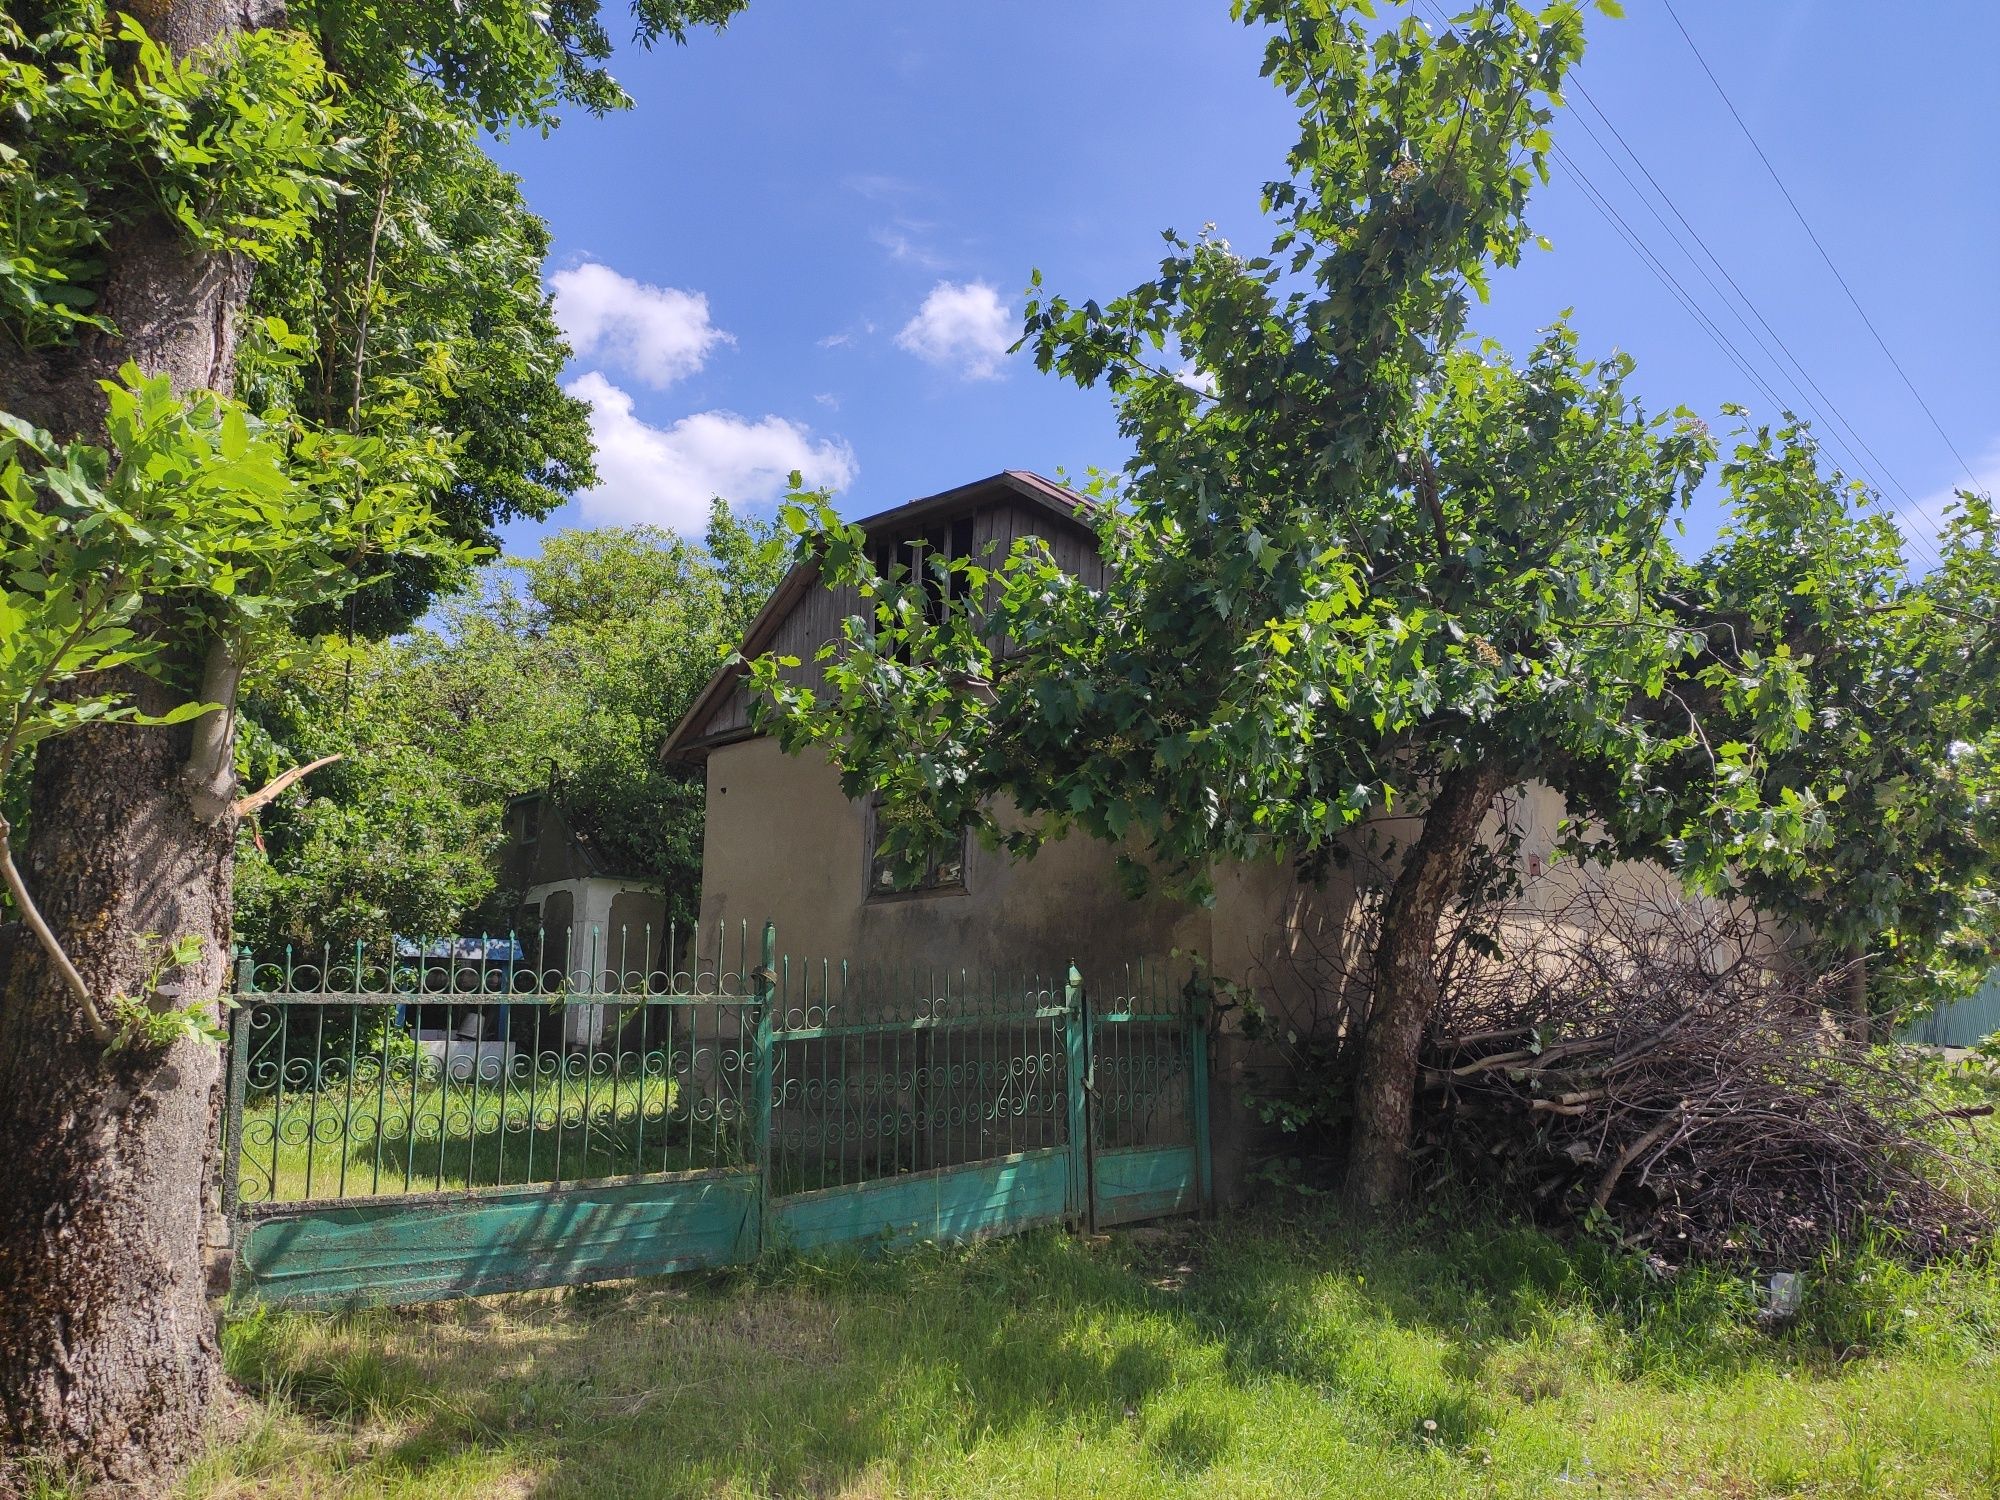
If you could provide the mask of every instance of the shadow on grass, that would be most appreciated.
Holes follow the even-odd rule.
[[[1200,1382],[1242,1385],[1276,1373],[1326,1387],[1377,1418],[1383,1437],[1412,1443],[1473,1433],[1484,1415],[1442,1368],[1382,1369],[1363,1347],[1301,1344],[1284,1330],[1312,1317],[1313,1268],[1251,1265],[1232,1243],[1193,1229],[1156,1244],[1121,1239],[1089,1246],[1049,1232],[965,1250],[928,1249],[889,1258],[796,1260],[669,1284],[637,1283],[412,1311],[255,1318],[233,1329],[231,1365],[240,1380],[321,1420],[393,1433],[371,1463],[414,1478],[457,1467],[471,1451],[509,1451],[538,1476],[536,1495],[701,1494],[735,1486],[759,1493],[832,1493],[878,1471],[897,1472],[938,1451],[965,1452],[993,1437],[1070,1445],[1126,1433],[1164,1473],[1200,1476],[1228,1451],[1235,1433],[1226,1414],[1176,1397]],[[1414,1311],[1400,1289],[1384,1282],[1368,1315],[1389,1324]]]
[[[1548,1401],[1591,1379],[1718,1380],[1754,1362],[1814,1357],[1807,1338],[1786,1346],[1757,1331],[1738,1278],[1691,1277],[1677,1287],[1652,1283],[1640,1262],[1591,1246],[1561,1246],[1536,1231],[1442,1219],[1376,1230],[1326,1220],[1081,1241],[1047,1231],[968,1249],[924,1249],[883,1259],[792,1259],[741,1272],[341,1317],[255,1317],[231,1330],[231,1368],[243,1381],[322,1420],[383,1434],[361,1470],[368,1491],[413,1492],[482,1461],[497,1464],[518,1492],[558,1500],[592,1496],[950,1491],[991,1451],[1044,1471],[1018,1477],[1022,1494],[1063,1487],[1064,1463],[1088,1445],[1114,1444],[1169,1493],[1197,1493],[1247,1438],[1248,1417],[1280,1399],[1373,1454],[1374,1475],[1438,1473],[1437,1463],[1465,1467],[1507,1404]]]

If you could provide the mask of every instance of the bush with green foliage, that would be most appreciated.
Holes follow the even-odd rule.
[[[560,532],[546,538],[540,555],[491,564],[414,630],[389,641],[302,645],[291,665],[254,683],[245,704],[245,751],[252,780],[334,752],[344,756],[280,798],[239,850],[237,934],[263,956],[291,943],[310,948],[404,935],[509,929],[519,894],[496,886],[504,799],[516,792],[548,789],[609,870],[661,879],[673,920],[691,922],[698,898],[703,797],[700,776],[658,760],[664,738],[732,647],[776,581],[762,523],[740,520],[718,501],[703,544],[648,527]]]

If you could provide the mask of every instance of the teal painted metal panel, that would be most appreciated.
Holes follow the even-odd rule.
[[[1097,1151],[1093,1167],[1098,1228],[1197,1210],[1200,1206],[1199,1171],[1195,1146],[1178,1146],[1117,1148]]]
[[[1062,1222],[1070,1197],[1068,1148],[1055,1147],[964,1166],[955,1166],[775,1199],[771,1203],[774,1243],[803,1252],[857,1242],[888,1246],[928,1240],[958,1241]]]
[[[573,1187],[505,1189],[451,1197],[406,1197],[245,1211],[232,1286],[238,1295],[265,1302],[410,1302],[647,1275],[743,1262],[753,1257],[758,1198],[756,1175],[739,1171],[684,1178],[592,1183]]]
[[[1898,1035],[1899,1040],[1935,1046],[1971,1047],[2000,1031],[2000,968],[1995,968],[1973,994],[1957,1002],[1946,1005],[1906,1026]]]

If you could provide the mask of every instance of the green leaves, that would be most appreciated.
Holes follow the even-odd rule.
[[[1810,432],[1794,425],[1742,429],[1723,470],[1730,515],[1717,544],[1679,586],[1688,619],[1702,622],[1702,650],[1671,686],[1681,701],[1700,705],[1707,727],[1764,786],[1768,808],[1740,798],[1724,812],[1752,837],[1796,839],[1792,859],[1706,860],[1717,876],[1807,933],[1829,965],[1871,949],[1873,1005],[1886,1016],[1928,1003],[1985,971],[2000,918],[2000,789],[1992,758],[2000,721],[2000,548],[1988,499],[1970,495],[1941,540],[1942,567],[1919,577],[1908,568],[1898,527],[1873,497],[1828,469]],[[1702,775],[1696,747],[1685,746],[1659,777],[1665,797],[1687,797]]]
[[[267,259],[306,232],[316,212],[332,198],[333,90],[311,41],[295,30],[257,29],[201,56],[178,60],[134,19],[90,0],[67,0],[31,35],[11,15],[0,15],[0,89],[12,116],[0,132],[0,312],[13,338],[29,349],[67,341],[86,328],[112,331],[93,309],[107,238],[115,227],[157,211],[178,224],[194,247]]]
[[[177,723],[216,707],[188,701],[161,713],[142,714],[124,682],[91,692],[114,669],[158,674],[174,637],[221,633],[251,655],[289,611],[353,588],[352,558],[376,550],[404,555],[445,551],[396,456],[380,443],[317,433],[289,419],[259,418],[210,392],[178,397],[166,376],[147,377],[128,365],[121,382],[105,384],[110,451],[84,442],[61,444],[10,416],[0,426],[0,553],[9,559],[0,599],[0,699],[11,706],[0,726],[0,767],[49,737],[95,722]],[[156,618],[153,629],[134,628],[142,608]]]
[[[508,794],[549,787],[605,869],[660,878],[676,921],[692,920],[701,848],[701,778],[659,762],[659,747],[777,581],[761,554],[768,530],[717,507],[703,543],[646,527],[550,533],[536,558],[489,563],[466,590],[440,600],[432,620],[390,641],[298,643],[284,664],[253,679],[245,707],[246,780],[255,783],[330,752],[346,756],[262,813],[262,850],[245,840],[238,853],[238,931],[259,947],[347,941],[387,929],[411,933],[506,929],[515,919],[515,892],[496,890],[494,848]]]
[[[1020,850],[1069,827],[1141,847],[1154,871],[1193,892],[1217,858],[1312,857],[1388,804],[1416,808],[1441,771],[1473,761],[1560,782],[1610,818],[1629,848],[1677,859],[1693,878],[1722,882],[1737,868],[1784,869],[1825,834],[1825,797],[1775,775],[1774,755],[1811,732],[1813,647],[1752,643],[1756,656],[1722,659],[1685,603],[1688,579],[1672,534],[1716,453],[1706,428],[1684,412],[1656,419],[1628,394],[1629,359],[1584,360],[1560,323],[1521,361],[1463,340],[1466,297],[1527,243],[1526,193],[1541,169],[1562,81],[1583,46],[1576,7],[1483,3],[1439,36],[1402,7],[1378,25],[1359,7],[1310,0],[1238,0],[1235,15],[1268,28],[1264,70],[1298,105],[1298,143],[1264,195],[1274,221],[1269,255],[1242,255],[1212,231],[1192,241],[1170,234],[1157,276],[1117,298],[1070,300],[1035,283],[1024,334],[1040,368],[1110,391],[1134,455],[1100,515],[1106,586],[1090,589],[1029,544],[971,564],[979,583],[926,610],[918,580],[874,575],[858,536],[810,496],[785,515],[797,556],[860,601],[817,696],[792,683],[782,662],[751,663],[762,718],[789,748],[827,752],[853,792],[882,792],[929,833],[971,826]],[[1030,827],[999,829],[990,809],[1004,803]],[[1213,388],[1195,389],[1183,370],[1217,371]]]

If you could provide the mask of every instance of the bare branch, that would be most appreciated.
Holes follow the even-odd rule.
[[[263,788],[236,801],[232,810],[236,817],[243,818],[254,814],[273,801],[291,786],[318,769],[344,758],[344,753],[333,753],[288,770],[277,777]]]
[[[210,642],[204,662],[199,702],[216,705],[193,722],[193,742],[182,777],[195,817],[205,823],[219,823],[234,807],[235,778],[233,752],[236,728],[236,703],[242,675],[241,653],[227,636],[219,633]]]

